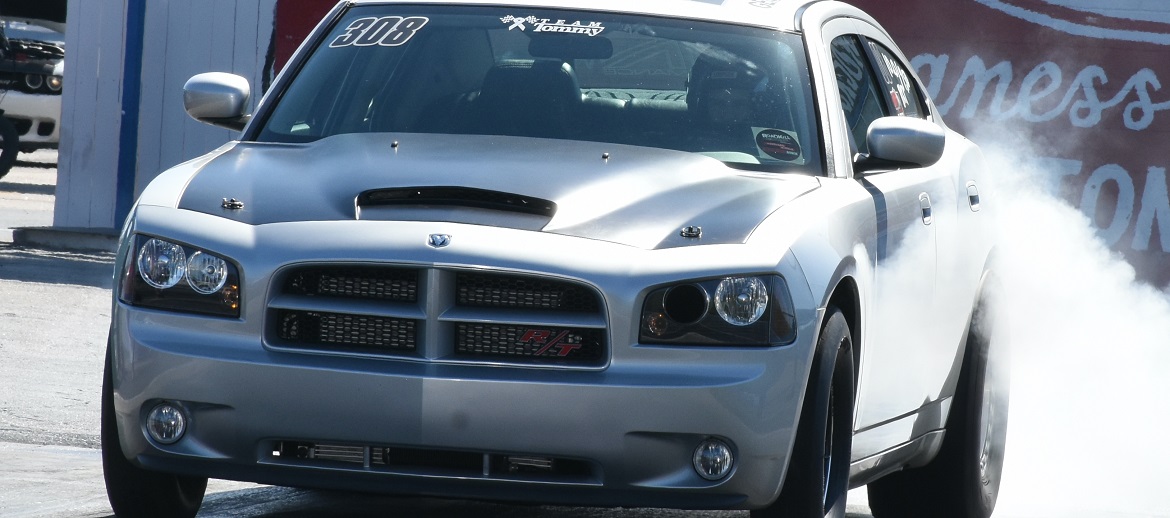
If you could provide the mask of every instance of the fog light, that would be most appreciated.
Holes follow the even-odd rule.
[[[187,419],[181,409],[168,403],[163,403],[152,409],[147,418],[146,428],[152,439],[161,444],[173,444],[183,437],[187,423]]]
[[[730,472],[734,463],[734,459],[730,447],[725,443],[717,439],[706,439],[695,450],[693,458],[693,465],[698,474],[704,479],[713,481],[722,479]]]

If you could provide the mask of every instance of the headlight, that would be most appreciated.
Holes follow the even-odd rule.
[[[61,91],[63,84],[63,77],[57,75],[49,76],[46,81],[46,84],[51,91],[56,92]]]
[[[724,321],[737,326],[745,326],[755,323],[763,316],[769,300],[768,290],[764,281],[757,277],[738,277],[736,278],[726,278],[721,281],[716,289],[714,300],[716,311]]]
[[[180,245],[157,239],[150,239],[140,247],[137,256],[136,264],[139,275],[149,286],[159,289],[168,289],[178,284],[185,277],[187,263],[186,254]]]
[[[240,313],[240,280],[238,268],[229,261],[206,251],[156,238],[137,236],[122,274],[119,299],[128,304],[145,307],[222,316],[238,317]]]
[[[26,74],[25,79],[25,83],[30,91],[35,91],[41,88],[44,84],[44,76],[37,74]]]
[[[188,261],[186,270],[188,283],[192,289],[201,294],[208,295],[213,294],[221,290],[227,281],[227,263],[223,259],[201,251],[193,253]]]
[[[770,346],[792,343],[796,336],[795,309],[786,283],[781,276],[739,276],[682,283],[656,290],[649,294],[644,304],[641,321],[640,342],[650,344]]]

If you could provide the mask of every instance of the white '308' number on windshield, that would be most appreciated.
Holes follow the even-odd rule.
[[[335,48],[350,46],[370,46],[374,45],[389,46],[398,46],[407,43],[419,29],[430,21],[425,17],[412,17],[388,16],[380,18],[367,17],[355,20],[347,27],[346,32],[336,37],[328,46]]]

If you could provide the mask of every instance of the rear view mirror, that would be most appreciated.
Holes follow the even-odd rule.
[[[877,119],[870,126],[867,133],[868,154],[856,161],[854,168],[857,174],[878,169],[913,167],[926,167],[934,164],[942,157],[945,146],[945,131],[933,122],[911,117],[892,116]]]
[[[184,86],[184,107],[191,117],[201,122],[238,131],[242,130],[250,118],[250,114],[245,113],[250,97],[250,85],[246,79],[237,75],[219,72],[212,72],[195,75]]]
[[[574,34],[534,34],[529,43],[529,54],[534,57],[543,58],[558,58],[564,61],[569,61],[577,59],[607,59],[613,55],[613,44],[609,39],[602,37],[596,37]]]

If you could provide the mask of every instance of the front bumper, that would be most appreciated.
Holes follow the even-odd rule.
[[[614,365],[601,372],[569,372],[519,368],[413,363],[236,349],[229,346],[185,347],[208,336],[171,336],[165,345],[152,345],[162,334],[148,331],[153,314],[136,314],[115,336],[115,403],[123,451],[149,469],[284,485],[572,504],[712,508],[759,507],[775,498],[785,469],[803,388],[803,353],[798,346],[752,352],[756,359],[716,350],[661,350],[662,362]],[[143,432],[143,418],[162,400],[180,404],[188,414],[190,425],[184,438],[170,447],[154,443]],[[701,479],[690,465],[694,449],[709,436],[731,443],[738,462],[730,477],[714,482]],[[509,455],[553,459],[568,470],[508,471]],[[345,461],[326,455],[295,454],[289,447],[347,447],[357,458]],[[417,452],[434,460],[399,465],[382,458],[385,447],[398,452]],[[467,458],[482,458],[480,466],[466,466]],[[463,459],[456,467],[445,459]]]
[[[20,144],[22,149],[37,148],[56,148],[60,139],[61,95],[31,94],[18,91],[0,92],[0,109],[4,110],[4,116],[9,119],[18,130]]]

